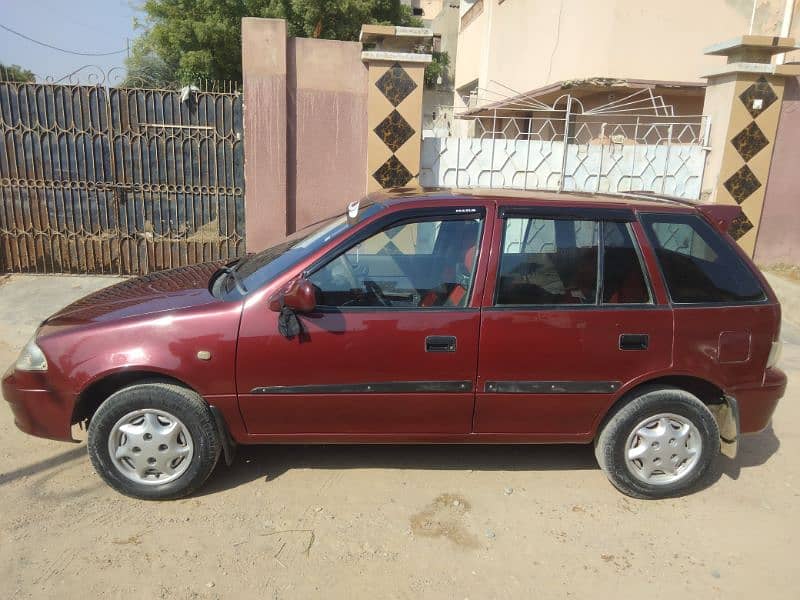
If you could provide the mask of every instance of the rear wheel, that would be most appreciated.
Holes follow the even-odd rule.
[[[680,389],[663,387],[645,389],[636,397],[622,406],[608,419],[596,440],[595,451],[598,462],[612,483],[622,492],[633,497],[654,499],[675,496],[692,490],[703,480],[720,448],[719,432],[717,424],[709,409],[694,395]]]
[[[214,419],[209,408],[197,394],[178,385],[161,383],[147,383],[132,386],[115,393],[103,403],[92,418],[88,433],[88,451],[96,471],[112,487],[123,494],[142,499],[171,499],[188,495],[201,486],[213,470],[220,455],[220,444]]]

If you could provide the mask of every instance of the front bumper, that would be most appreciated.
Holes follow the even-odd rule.
[[[19,372],[12,367],[4,375],[2,381],[2,395],[9,404],[13,413],[16,426],[24,432],[35,436],[64,441],[74,441],[71,432],[71,408],[67,408],[52,391],[47,388],[41,374]]]

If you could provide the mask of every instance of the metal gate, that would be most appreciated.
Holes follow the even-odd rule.
[[[537,101],[508,102],[501,108],[476,108],[459,112],[440,108],[430,130],[426,132],[422,143],[419,179],[422,185],[434,187],[485,187],[613,193],[654,192],[690,199],[699,199],[710,134],[710,118],[700,115],[677,116],[672,107],[648,90],[643,90],[601,106],[586,110],[579,99],[565,93],[550,106]]]
[[[228,93],[86,86],[0,82],[0,272],[139,274],[211,260],[234,258],[244,253],[244,193],[242,119],[242,96],[237,92]]]

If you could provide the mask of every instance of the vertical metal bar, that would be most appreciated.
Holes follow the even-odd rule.
[[[525,168],[523,176],[523,189],[528,189],[527,183],[528,179],[529,170],[529,161],[532,143],[531,136],[533,113],[532,113],[528,120],[527,137],[527,146]]]
[[[665,190],[666,179],[667,177],[669,165],[670,153],[672,141],[673,125],[674,124],[670,124],[668,128],[668,132],[667,147],[665,159],[664,168],[661,187],[661,193],[663,194]]]
[[[456,166],[455,170],[456,176],[455,186],[456,188],[460,187],[459,180],[460,156],[460,152],[461,138],[460,136],[455,138],[457,143],[456,148]]]
[[[112,194],[114,216],[116,225],[115,233],[110,223],[107,219],[107,226],[112,236],[112,241],[109,245],[109,267],[113,269],[113,245],[115,241],[118,246],[117,258],[118,262],[118,274],[122,276],[122,252],[120,218],[119,188],[117,186],[121,183],[117,180],[116,157],[117,152],[113,129],[113,120],[110,89],[106,88],[107,92],[105,105],[106,109],[106,132],[109,142],[109,161],[111,173],[111,185],[114,186]],[[122,129],[122,122],[119,127]],[[109,199],[106,195],[106,201]]]
[[[567,95],[567,104],[565,116],[564,129],[563,150],[561,168],[561,175],[559,179],[559,184],[558,191],[560,192],[564,190],[564,182],[566,174],[567,156],[569,137],[569,133],[571,121],[572,95]]]
[[[600,179],[602,175],[604,150],[606,144],[603,142],[600,146],[600,158],[598,171],[595,188],[595,193],[599,192],[600,183]],[[602,123],[600,137],[602,141],[605,137],[605,131],[606,123]]]
[[[491,138],[492,142],[492,148],[490,160],[490,178],[489,187],[493,189],[494,162],[496,139],[496,119],[497,121],[496,108],[493,112],[492,134]]]

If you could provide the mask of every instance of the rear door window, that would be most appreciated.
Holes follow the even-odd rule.
[[[602,295],[604,304],[643,304],[651,302],[651,296],[644,273],[641,260],[631,232],[629,224],[620,222],[604,222],[603,227],[603,290]]]
[[[751,302],[765,300],[765,294],[755,275],[724,238],[719,235],[704,219],[691,215],[642,214],[641,218],[647,235],[654,248],[672,300],[677,303]]]
[[[511,305],[595,304],[597,300],[597,271],[599,224],[595,221],[564,219],[508,218],[505,223],[503,249],[501,256],[495,304],[499,306]]]

